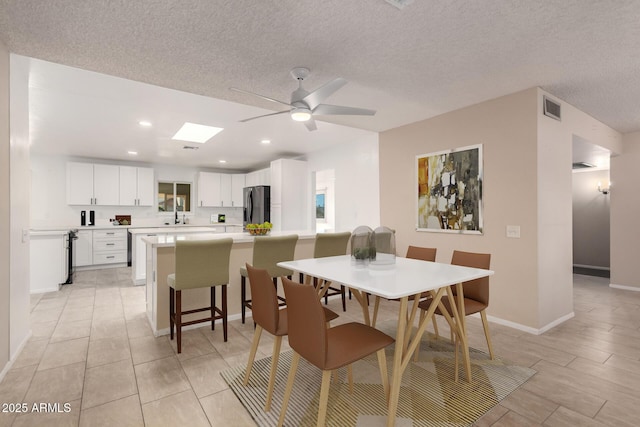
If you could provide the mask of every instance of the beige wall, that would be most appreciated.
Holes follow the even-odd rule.
[[[3,376],[9,361],[10,323],[10,312],[9,303],[10,293],[9,289],[10,261],[10,242],[8,238],[10,223],[10,212],[8,203],[0,203],[0,236],[5,236],[0,239],[0,380]],[[9,52],[5,45],[0,42],[0,194],[10,194],[9,165],[10,152],[9,133]]]
[[[610,194],[611,246],[611,284],[640,289],[640,265],[639,261],[640,245],[640,227],[638,227],[638,213],[640,209],[640,198],[638,190],[638,168],[640,164],[640,132],[623,135],[623,143],[624,149],[621,156],[611,158],[611,181],[612,185]]]
[[[538,329],[537,260],[537,123],[538,91],[534,88],[452,112],[430,119],[381,133],[380,138],[380,179],[381,223],[396,230],[398,253],[403,253],[409,244],[438,248],[437,261],[449,263],[453,249],[492,253],[492,268],[496,273],[491,279],[491,304],[488,315],[534,329]],[[480,236],[421,232],[415,231],[416,217],[416,196],[415,155],[483,143],[484,169],[484,234]],[[506,238],[506,225],[520,225],[521,239]]]

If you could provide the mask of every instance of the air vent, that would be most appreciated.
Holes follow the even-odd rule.
[[[545,115],[556,120],[561,121],[561,105],[558,103],[550,99],[543,95],[544,115]]]
[[[576,162],[572,164],[572,168],[573,170],[582,169],[592,168],[596,166],[595,165],[590,163],[584,162]]]
[[[183,145],[183,149],[188,150],[197,150],[200,148],[196,146],[189,146],[185,145],[184,147]]]
[[[415,0],[386,0],[386,2],[392,5],[398,9],[401,10],[406,6],[412,3]]]

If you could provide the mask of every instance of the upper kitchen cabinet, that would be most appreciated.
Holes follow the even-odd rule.
[[[119,167],[116,165],[109,165],[73,162],[67,162],[67,203],[71,205],[119,205]]]
[[[198,207],[218,207],[222,206],[221,181],[221,173],[199,172],[198,177],[198,187],[197,191],[198,195]]]
[[[264,185],[270,185],[271,179],[271,172],[270,168],[266,168],[260,170],[254,171],[247,174],[246,175],[245,187],[250,187]]]
[[[221,174],[220,179],[220,186],[221,202],[220,207],[232,207],[232,176],[229,174]]]
[[[125,206],[152,206],[154,199],[154,172],[153,168],[147,168],[127,166],[119,166],[120,187],[119,192],[119,204]]]
[[[276,230],[298,230],[307,229],[309,225],[309,217],[307,208],[310,203],[309,189],[307,187],[307,165],[304,161],[285,159],[282,159],[271,162],[271,220]]]
[[[244,202],[243,197],[244,197],[243,190],[245,186],[245,174],[231,174],[231,206],[236,207],[243,207]]]

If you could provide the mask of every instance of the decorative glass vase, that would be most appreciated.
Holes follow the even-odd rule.
[[[382,266],[395,264],[396,258],[396,253],[395,232],[389,228],[384,226],[380,226],[373,231],[372,240],[375,251],[375,255],[371,262],[372,265]]]
[[[351,262],[357,266],[367,266],[372,258],[375,258],[375,250],[372,238],[373,232],[371,228],[367,226],[358,226],[352,233],[350,242],[351,246]]]

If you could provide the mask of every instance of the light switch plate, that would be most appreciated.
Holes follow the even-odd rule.
[[[520,226],[514,225],[507,225],[506,230],[506,236],[509,238],[520,238]]]

